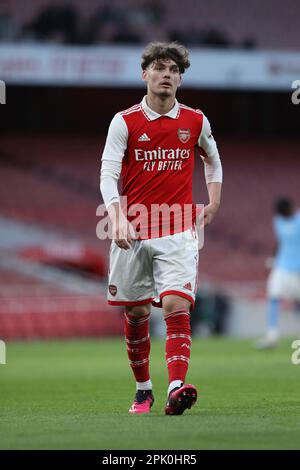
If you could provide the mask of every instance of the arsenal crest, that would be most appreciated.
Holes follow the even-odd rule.
[[[179,140],[183,143],[187,143],[189,140],[191,136],[191,134],[190,129],[186,128],[188,129],[178,129],[178,136]]]
[[[112,296],[115,296],[117,293],[117,287],[114,285],[109,285],[109,291]]]

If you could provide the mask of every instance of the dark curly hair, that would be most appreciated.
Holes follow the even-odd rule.
[[[147,45],[142,55],[142,59],[141,66],[144,71],[153,61],[162,60],[171,59],[178,65],[180,73],[183,74],[190,65],[189,58],[189,53],[187,49],[182,45],[176,41],[171,43],[156,42],[152,42]]]
[[[280,197],[275,201],[274,208],[274,212],[284,217],[288,217],[292,215],[293,213],[293,203],[290,198],[284,197]]]

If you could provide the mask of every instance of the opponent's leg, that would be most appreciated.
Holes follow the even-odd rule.
[[[267,321],[267,330],[265,336],[257,341],[256,346],[257,349],[269,349],[274,348],[278,345],[279,333],[279,318],[280,300],[277,298],[271,298],[268,300]]]

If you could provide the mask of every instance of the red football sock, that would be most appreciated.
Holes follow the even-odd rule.
[[[125,325],[124,329],[128,355],[129,360],[136,382],[145,382],[150,379],[149,368],[150,343],[149,328],[149,320],[150,314],[140,317],[138,317],[125,313]]]
[[[180,380],[184,382],[187,373],[190,355],[191,341],[191,336],[190,317],[188,312],[184,310],[179,310],[172,312],[165,317],[167,333],[166,344],[166,357],[169,379],[169,383],[175,380]]]

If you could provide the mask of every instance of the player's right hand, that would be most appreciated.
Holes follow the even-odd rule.
[[[112,235],[115,242],[119,248],[127,250],[131,247],[132,242],[135,238],[135,233],[132,225],[128,221],[124,215],[123,215],[117,219],[119,220],[114,221]]]

